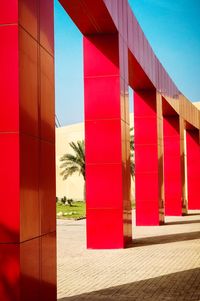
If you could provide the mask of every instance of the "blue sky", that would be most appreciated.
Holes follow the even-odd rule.
[[[157,56],[181,92],[192,101],[200,101],[200,18],[199,14],[200,10],[200,0],[128,0],[145,34]],[[65,125],[83,121],[83,69],[82,36],[69,17],[59,3],[55,0],[55,53],[56,87],[56,113],[62,125]]]

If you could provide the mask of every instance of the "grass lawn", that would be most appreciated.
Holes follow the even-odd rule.
[[[85,202],[81,201],[76,201],[78,202],[73,202],[71,208],[69,205],[65,205],[58,203],[56,204],[56,208],[57,218],[58,218],[77,219],[82,218],[86,216],[86,213]],[[62,212],[62,216],[61,214]]]
[[[76,201],[78,202],[73,202],[71,207],[67,204],[68,205],[59,204],[61,203],[56,203],[56,208],[57,218],[59,218],[64,219],[62,218],[71,219],[77,219],[86,217],[86,209],[85,202],[81,201]],[[132,203],[132,209],[136,208],[135,207],[135,203]]]

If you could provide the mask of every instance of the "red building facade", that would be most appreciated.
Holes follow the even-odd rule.
[[[132,224],[130,194],[130,147],[128,86],[134,89],[134,114],[136,175],[136,225],[158,225],[164,222],[164,215],[181,215],[189,209],[200,209],[198,185],[200,149],[199,145],[200,113],[180,92],[172,81],[155,55],[126,0],[71,0],[59,0],[83,35],[84,57],[86,171],[87,226],[87,248],[124,248],[132,239]],[[54,37],[53,0],[2,0],[0,4],[0,64],[1,68],[0,77],[0,186],[0,201],[1,205],[0,218],[0,295],[2,301],[49,300],[56,301],[56,224],[55,201],[55,144],[54,79]],[[6,214],[7,202],[12,203],[12,211]]]

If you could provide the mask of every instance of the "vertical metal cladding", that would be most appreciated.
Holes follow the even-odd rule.
[[[0,90],[0,103],[2,116],[0,124],[1,165],[0,174],[1,189],[0,202],[3,207],[0,214],[0,272],[1,276],[0,291],[1,300],[40,300],[47,298],[52,301],[56,301],[56,234],[55,211],[55,139],[54,108],[54,38],[53,1],[25,0],[20,1],[14,0],[12,1],[1,1],[0,16],[0,37],[1,41],[0,58],[1,71]],[[8,216],[4,207],[7,202],[12,203],[12,209]]]
[[[107,34],[103,35],[95,35],[84,37],[84,76],[85,98],[85,132],[86,154],[86,188],[87,210],[87,248],[122,248],[132,239],[131,230],[130,179],[130,163],[127,157],[127,145],[129,141],[129,123],[126,112],[128,104],[127,96],[127,89],[125,84],[124,55],[123,39],[122,41],[117,34]]]

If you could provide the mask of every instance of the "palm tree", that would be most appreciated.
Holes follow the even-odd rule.
[[[75,173],[79,173],[78,174],[83,176],[85,182],[85,147],[84,140],[80,141],[68,143],[73,150],[75,154],[70,154],[68,153],[63,155],[60,160],[63,163],[59,166],[62,170],[60,174],[62,177],[63,175],[63,180],[66,180],[67,178]],[[135,173],[134,152],[134,141],[133,128],[131,128],[130,131],[130,168],[131,176],[133,177]],[[85,186],[84,188],[84,198],[85,196]]]
[[[74,153],[75,154],[70,154],[68,153],[62,156],[60,160],[62,163],[60,167],[62,170],[62,172],[60,173],[63,177],[63,180],[66,180],[67,178],[75,173],[79,173],[79,175],[82,175],[85,182],[85,147],[83,139],[81,142],[80,140],[76,142],[77,143],[73,142],[69,143],[70,147],[73,149]]]

